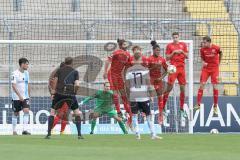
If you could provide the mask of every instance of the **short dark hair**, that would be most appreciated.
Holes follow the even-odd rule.
[[[179,36],[179,32],[174,32],[173,31],[172,36],[177,35]]]
[[[125,41],[126,43],[126,40],[122,39],[117,39],[117,42],[119,46],[122,46]]]
[[[26,58],[20,58],[19,61],[19,66],[21,66],[23,64],[29,63],[28,59]]]
[[[208,36],[204,36],[202,40],[204,40],[211,43],[211,38]]]
[[[71,57],[66,57],[64,63],[67,65],[71,65],[73,62],[73,58]]]
[[[151,41],[152,49],[155,50],[157,48],[161,49],[160,48],[160,47],[155,40],[153,40]]]
[[[136,49],[141,49],[141,47],[137,45],[136,45],[132,47],[132,51],[134,51]]]

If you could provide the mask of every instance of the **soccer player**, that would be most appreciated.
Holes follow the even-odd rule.
[[[124,82],[126,67],[129,64],[130,54],[127,50],[127,45],[128,45],[126,41],[122,39],[120,41],[118,38],[118,41],[119,49],[113,52],[111,56],[109,56],[105,63],[104,74],[103,76],[105,80],[108,78],[108,73],[109,71],[110,79],[112,80],[109,81],[110,83],[111,90],[115,91],[113,92],[120,95],[124,106],[125,111],[129,114],[128,121],[129,126],[131,127],[131,112],[130,107],[128,103],[128,101],[125,90]],[[117,109],[119,113],[117,114],[121,114],[119,109]]]
[[[211,43],[211,38],[207,36],[205,36],[204,38],[203,36],[202,47],[200,50],[200,55],[203,63],[202,70],[200,78],[200,86],[198,92],[197,99],[197,103],[195,107],[193,108],[198,109],[200,108],[200,106],[203,94],[203,90],[206,83],[209,77],[211,77],[211,82],[213,86],[213,98],[214,102],[213,107],[214,108],[213,112],[216,116],[218,113],[218,108],[217,110],[218,102],[218,86],[217,88],[219,72],[219,67],[221,60],[222,56],[222,52],[219,46],[216,45]]]
[[[94,109],[94,113],[91,113],[91,118],[92,116],[91,123],[91,130],[90,134],[92,134],[94,133],[94,129],[96,125],[96,119],[101,116],[105,114],[106,114],[111,117],[118,121],[118,123],[124,134],[126,134],[128,133],[123,122],[121,117],[118,116],[116,110],[112,107],[113,101],[113,91],[110,90],[110,88],[109,83],[105,82],[104,85],[104,90],[98,90],[95,95],[86,98],[79,104],[82,105],[86,103],[90,100],[92,99],[96,99],[96,106]]]
[[[28,69],[29,65],[29,63],[28,59],[24,58],[20,58],[19,60],[19,64],[20,68],[16,70],[12,73],[11,81],[12,85],[12,107],[14,114],[13,112],[12,121],[13,131],[13,135],[17,135],[16,129],[19,113],[22,109],[24,113],[23,118],[23,129],[22,134],[25,135],[30,135],[30,134],[27,130],[27,125],[29,122],[29,112],[30,104],[29,106],[30,98],[30,90],[29,81],[30,81]]]
[[[148,68],[144,67],[142,64],[143,62],[141,56],[141,48],[138,46],[134,46],[133,49],[134,58],[133,62],[133,66],[129,67],[126,72],[126,85],[127,95],[128,95],[131,107],[131,110],[133,114],[132,119],[132,124],[134,128],[136,135],[137,139],[141,139],[138,124],[138,113],[139,111],[143,112],[146,116],[148,126],[150,130],[152,139],[161,139],[161,137],[158,137],[155,132],[153,123],[150,104],[153,89],[152,89],[149,76],[149,72]]]
[[[150,71],[150,77],[151,83],[154,87],[158,97],[158,106],[159,112],[158,121],[160,125],[163,123],[163,92],[164,88],[162,80],[166,75],[168,66],[165,59],[164,58],[160,56],[160,46],[155,42],[157,41],[151,41],[153,53],[148,59],[148,67]]]
[[[69,57],[65,57],[65,65],[57,70],[54,77],[56,81],[56,87],[55,92],[53,98],[50,114],[48,118],[48,133],[46,137],[44,138],[49,139],[51,135],[51,130],[53,126],[54,118],[56,110],[62,107],[63,103],[67,103],[73,111],[74,113],[77,131],[78,133],[78,139],[83,139],[82,135],[81,134],[81,120],[80,113],[81,115],[76,97],[76,93],[79,88],[79,75],[78,71],[73,68],[72,69],[73,62],[73,58]]]
[[[68,121],[67,116],[69,108],[67,104],[68,103],[63,103],[63,105],[59,110],[58,108],[57,113],[55,117],[54,118],[53,126],[52,130],[56,125],[61,119],[61,126],[60,135],[64,134],[64,131]],[[58,69],[64,67],[64,62],[61,62],[60,66],[58,67],[54,70],[52,72],[50,75],[49,80],[48,86],[50,94],[51,94],[51,99],[53,100],[54,95],[55,91],[54,89],[56,85],[55,83],[56,81],[55,82],[55,77],[54,77]]]
[[[175,65],[176,67],[176,72],[168,76],[168,83],[167,88],[164,94],[163,99],[163,108],[165,108],[166,103],[168,99],[169,94],[171,91],[173,87],[175,80],[177,79],[180,86],[180,109],[181,117],[183,118],[187,118],[187,115],[185,111],[184,110],[185,92],[186,79],[185,74],[185,59],[188,58],[188,51],[186,43],[182,42],[179,41],[179,33],[177,32],[173,32],[175,33],[172,33],[173,42],[169,43],[166,48],[166,59],[169,60],[171,65]]]

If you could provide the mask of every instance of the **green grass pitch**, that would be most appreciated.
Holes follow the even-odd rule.
[[[0,159],[5,160],[45,160],[49,159],[54,160],[125,160],[240,160],[240,135],[229,134],[209,135],[179,135],[173,134],[171,135],[163,135],[164,140],[151,140],[149,135],[142,135],[142,140],[136,140],[134,135],[85,135],[85,140],[79,140],[73,135],[54,136],[49,140],[43,139],[43,136],[0,136]]]

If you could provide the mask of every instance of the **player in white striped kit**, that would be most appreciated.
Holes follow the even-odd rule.
[[[154,91],[150,83],[149,71],[148,68],[144,67],[143,65],[143,61],[141,52],[141,48],[138,46],[134,46],[132,49],[134,54],[133,61],[131,64],[131,67],[128,68],[126,72],[126,89],[128,97],[130,102],[131,108],[131,110],[133,114],[132,120],[132,124],[136,133],[137,139],[141,139],[138,124],[138,112],[140,111],[146,114],[147,123],[151,133],[151,138],[154,139],[161,139],[163,138],[156,135],[153,123],[150,104],[151,102],[151,96],[153,96],[151,92]]]
[[[29,79],[29,72],[27,71],[29,63],[29,61],[25,58],[20,58],[19,60],[19,64],[20,68],[16,70],[12,73],[11,79],[12,87],[12,107],[14,114],[13,112],[12,121],[13,131],[13,135],[17,135],[16,129],[19,113],[22,109],[24,113],[23,118],[23,130],[22,134],[25,135],[30,135],[30,134],[27,130],[27,125],[29,122],[29,106],[30,108],[29,101],[30,96]]]

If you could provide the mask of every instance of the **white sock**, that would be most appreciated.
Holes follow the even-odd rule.
[[[152,117],[153,116],[149,115],[145,118],[147,118],[147,122],[151,135],[155,136],[155,131],[152,119]]]
[[[136,135],[140,135],[139,131],[138,120],[138,115],[134,114],[132,117],[132,123],[136,133]]]
[[[27,127],[27,125],[29,122],[29,114],[28,113],[24,113],[23,118],[23,131],[26,131]]]
[[[12,115],[12,122],[13,132],[16,132],[16,127],[18,120],[18,116]]]

